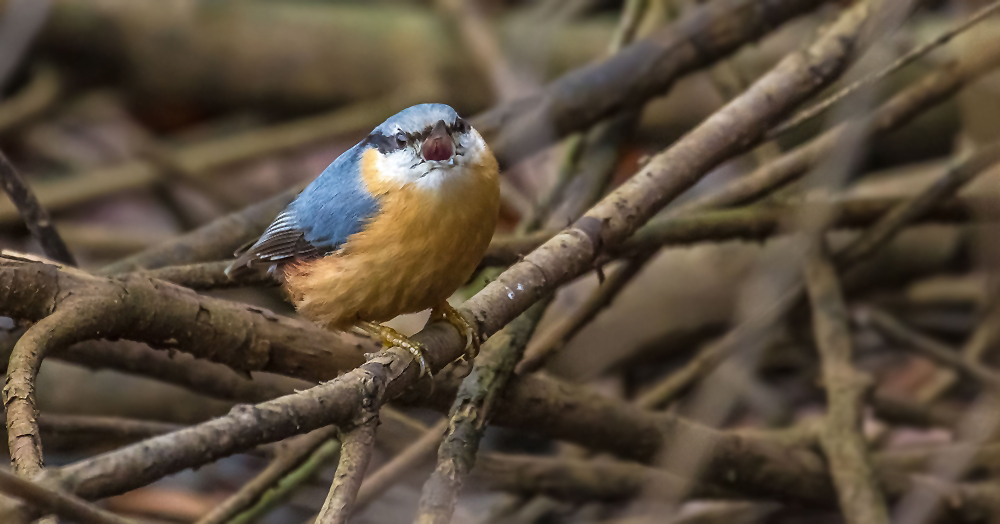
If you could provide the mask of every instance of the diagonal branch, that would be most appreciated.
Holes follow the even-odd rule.
[[[318,430],[312,433],[299,437],[283,446],[277,457],[260,473],[223,502],[215,506],[210,512],[199,519],[196,524],[224,524],[241,512],[256,503],[263,495],[269,489],[308,458],[316,449],[332,438],[336,436],[336,428],[331,427]]]
[[[27,228],[40,244],[45,255],[56,261],[72,266],[76,265],[75,260],[64,243],[47,212],[38,201],[31,189],[21,175],[2,152],[0,152],[0,184],[14,204]]]
[[[420,463],[433,457],[448,427],[448,420],[444,419],[432,427],[427,429],[422,436],[391,460],[375,471],[365,481],[361,486],[355,504],[355,511],[359,511],[394,484],[400,481],[403,473],[411,469]]]
[[[378,425],[378,416],[374,413],[369,420],[357,426],[342,436],[342,446],[339,464],[328,496],[316,520],[316,524],[345,524],[352,515],[356,498],[373,451],[375,432]]]
[[[352,515],[357,496],[373,452],[376,429],[379,423],[378,410],[383,400],[387,378],[387,369],[375,367],[380,373],[367,377],[362,386],[364,390],[363,407],[358,419],[353,428],[346,432],[341,438],[342,446],[339,464],[328,496],[316,520],[316,524],[345,524]]]
[[[52,513],[71,521],[83,524],[134,524],[134,521],[123,518],[96,507],[85,501],[73,496],[46,488],[28,480],[18,477],[5,470],[0,470],[0,492],[19,498],[47,513]]]
[[[769,138],[777,137],[823,113],[845,98],[858,92],[865,87],[873,85],[897,71],[937,48],[949,42],[955,37],[1000,10],[1000,1],[995,1],[983,7],[952,28],[948,29],[931,40],[909,51],[884,68],[875,73],[850,84],[816,104],[800,112],[768,133]]]
[[[881,136],[901,127],[919,115],[948,99],[974,80],[995,69],[1000,63],[1000,46],[978,51],[974,56],[966,57],[958,64],[954,64],[928,75],[899,92],[882,104],[866,117],[867,132],[874,136]],[[693,211],[727,207],[750,201],[768,191],[798,179],[820,160],[828,156],[835,146],[850,129],[850,122],[842,122],[813,139],[715,191],[682,204],[671,210],[671,215],[676,216]]]
[[[548,304],[549,300],[543,300],[533,306],[499,333],[490,339],[481,355],[476,358],[471,372],[462,383],[449,414],[449,424],[438,451],[438,462],[435,470],[423,487],[416,522],[423,524],[446,524],[450,522],[458,499],[459,491],[474,463],[481,438],[492,417],[495,403],[509,379]]]
[[[686,74],[705,67],[730,54],[743,45],[762,36],[791,18],[815,8],[824,2],[820,0],[789,0],[762,2],[755,0],[720,0],[703,4],[692,10],[671,26],[627,47],[603,62],[578,69],[551,83],[539,94],[499,106],[475,118],[473,124],[488,140],[502,165],[511,165],[572,132],[584,129],[623,110],[638,106],[668,90],[674,82]]]
[[[850,8],[810,47],[789,56],[744,93],[651,162],[569,228],[520,261],[465,304],[465,314],[475,319],[481,336],[490,336],[563,283],[591,269],[603,247],[620,243],[670,201],[705,175],[710,169],[756,142],[769,126],[796,105],[835,79],[850,61],[871,6],[864,1]],[[385,398],[393,398],[418,380],[418,370],[411,363],[409,353],[397,348],[333,380],[301,393],[233,412],[228,416],[83,461],[60,471],[58,475],[75,493],[87,497],[102,496],[139,486],[165,475],[212,461],[263,442],[270,442],[326,425],[351,423],[364,405],[365,398],[357,385],[383,368],[389,370]],[[436,321],[412,338],[424,345],[432,369],[437,370],[462,355],[465,341],[452,326]],[[662,434],[654,428],[655,440],[628,449],[625,453],[656,452]],[[593,433],[575,438],[591,438],[601,432]]]

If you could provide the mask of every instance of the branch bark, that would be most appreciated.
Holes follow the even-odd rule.
[[[883,135],[901,127],[923,113],[950,98],[971,82],[996,68],[1000,61],[1000,48],[991,48],[964,59],[957,64],[951,64],[925,77],[899,92],[864,118],[867,122],[867,131],[872,137]],[[791,182],[801,177],[819,161],[829,155],[844,133],[850,129],[852,122],[843,122],[823,133],[819,136],[713,192],[680,205],[670,211],[673,216],[710,209],[727,207],[747,202],[770,190]]]
[[[295,469],[312,454],[316,449],[327,441],[336,436],[337,429],[332,427],[317,430],[312,433],[302,436],[284,445],[278,455],[268,466],[231,496],[221,503],[215,506],[210,512],[199,519],[196,524],[224,524],[241,512],[256,503],[266,491],[270,489],[287,474]]]
[[[448,427],[448,420],[444,419],[433,427],[427,429],[422,436],[391,460],[371,474],[361,486],[355,504],[355,511],[361,510],[390,487],[401,480],[402,474],[423,462],[432,459]]]
[[[40,244],[44,253],[53,260],[73,266],[77,264],[53,224],[46,210],[40,203],[22,176],[10,162],[4,154],[0,151],[0,183],[16,208],[27,228]]]
[[[103,315],[100,338],[113,337],[144,342],[156,348],[182,350],[195,356],[224,364],[238,371],[269,371],[316,380],[328,379],[363,362],[363,353],[374,351],[377,346],[367,339],[325,330],[306,322],[280,317],[266,310],[197,294],[189,290],[165,282],[132,276],[113,279],[96,277],[80,271],[69,271],[45,264],[2,258],[0,262],[0,284],[7,292],[0,299],[0,306],[6,315],[22,320],[37,321],[61,309],[69,309],[70,301],[92,300],[103,308],[114,306],[116,316]],[[85,307],[75,311],[84,318],[89,312]]]
[[[490,339],[483,352],[474,362],[472,372],[464,379],[448,415],[449,424],[439,448],[437,466],[423,487],[416,522],[422,524],[446,524],[451,521],[461,487],[474,464],[480,440],[493,414],[496,398],[501,395],[538,323],[548,304],[549,300],[542,300],[512,322],[504,329]]]
[[[76,497],[46,488],[28,480],[19,477],[4,470],[0,470],[0,491],[8,495],[21,499],[47,513],[51,513],[69,520],[83,524],[134,524],[134,521],[123,518],[96,507],[89,503]]]
[[[569,228],[526,257],[465,304],[466,315],[474,318],[483,336],[491,335],[544,296],[572,278],[590,269],[603,246],[617,245],[657,211],[719,163],[756,142],[764,130],[794,106],[836,78],[850,60],[870,6],[862,2],[846,12],[814,45],[785,59],[746,92],[653,161]],[[418,372],[407,351],[392,350],[335,380],[291,396],[252,407],[238,409],[228,416],[171,434],[169,439],[160,437],[84,461],[62,470],[59,475],[76,493],[88,497],[106,495],[139,486],[172,472],[199,465],[256,445],[326,425],[350,423],[365,403],[357,385],[380,367],[390,369],[385,398],[392,398],[417,381]],[[437,370],[459,356],[466,344],[452,326],[434,322],[413,338],[425,345],[431,368]],[[654,421],[640,417],[636,422],[647,428],[613,445],[630,455],[645,454],[648,459],[658,449],[663,437]],[[572,423],[591,432],[571,438],[595,440],[612,430],[610,421],[636,416],[617,412],[581,423],[580,412]],[[710,468],[718,472],[732,471],[730,462],[762,457],[741,447],[740,453],[715,455]],[[808,483],[808,476],[798,475],[777,483],[753,482],[753,489],[772,489]],[[702,434],[687,423],[674,422],[670,431],[682,428]],[[765,474],[757,462],[748,478]],[[816,481],[828,486],[825,475],[819,474]],[[535,427],[552,426],[549,421]],[[635,446],[644,436],[650,439]]]
[[[847,311],[833,264],[825,253],[822,242],[816,242],[805,261],[805,279],[812,306],[814,334],[822,365],[822,375],[827,397],[827,413],[820,436],[820,443],[827,458],[845,520],[850,524],[888,524],[889,518],[886,503],[876,482],[861,426],[863,417],[864,400],[872,385],[872,378],[852,367],[852,345]]]
[[[664,94],[676,80],[689,72],[703,68],[726,56],[746,43],[756,39],[795,16],[814,9],[823,2],[814,0],[787,0],[763,3],[755,0],[722,0],[704,4],[694,9],[670,27],[623,49],[613,57],[600,63],[578,69],[551,83],[542,93],[503,105],[476,117],[473,123],[487,138],[502,165],[509,165],[576,131],[588,128],[599,121],[627,109],[640,106],[653,97]]]
[[[342,435],[342,446],[339,464],[328,496],[316,520],[316,524],[345,524],[353,513],[355,502],[374,448],[375,434],[379,422],[378,409],[382,403],[387,379],[387,367],[374,367],[379,372],[365,379],[361,386],[364,390],[363,407],[358,419],[352,428]]]

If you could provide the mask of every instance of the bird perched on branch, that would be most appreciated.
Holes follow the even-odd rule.
[[[457,327],[468,339],[467,356],[475,357],[480,340],[473,326],[447,302],[447,298],[470,278],[488,247],[499,215],[498,163],[480,134],[446,104],[419,104],[403,110],[376,127],[366,138],[336,159],[286,207],[255,243],[236,258],[226,271],[230,276],[249,269],[266,268],[281,279],[299,314],[325,327],[343,330],[354,328],[382,340],[384,345],[404,347],[414,355],[423,375],[430,372],[421,346],[381,323],[400,315],[432,308],[432,318],[443,318]]]

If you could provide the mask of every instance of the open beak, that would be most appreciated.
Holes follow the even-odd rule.
[[[424,141],[422,145],[422,155],[425,160],[430,161],[447,161],[453,156],[455,148],[453,140],[447,130],[446,123],[442,120],[437,122],[433,128],[430,134]]]

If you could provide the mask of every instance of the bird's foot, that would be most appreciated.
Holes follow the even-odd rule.
[[[480,340],[477,329],[460,313],[446,301],[441,304],[433,308],[431,314],[431,320],[445,320],[455,327],[458,331],[466,337],[466,351],[462,358],[468,362],[472,362],[478,354],[480,350]]]
[[[389,327],[372,322],[360,321],[356,325],[359,329],[374,338],[378,338],[387,349],[393,347],[401,347],[409,351],[420,368],[420,376],[432,377],[431,370],[426,358],[425,349],[423,345],[410,339]]]

